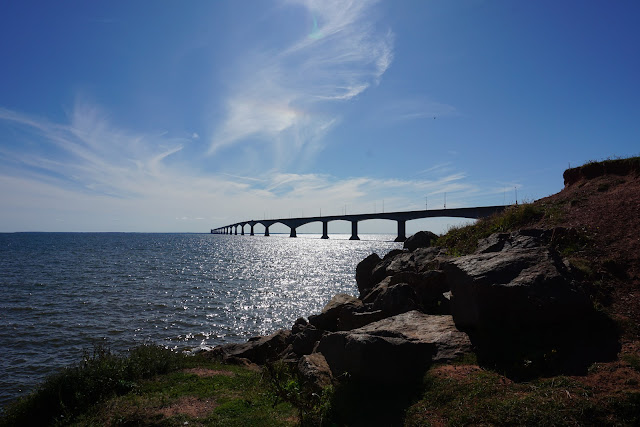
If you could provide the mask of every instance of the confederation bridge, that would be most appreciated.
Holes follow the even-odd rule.
[[[296,230],[299,227],[309,223],[322,222],[322,239],[328,239],[328,223],[334,221],[351,221],[351,235],[350,240],[359,240],[358,233],[358,222],[366,220],[379,219],[392,220],[397,222],[397,235],[396,242],[406,241],[406,222],[410,220],[438,217],[450,217],[476,219],[486,217],[504,210],[507,206],[499,206],[491,206],[445,209],[390,212],[347,215],[323,216],[311,217],[255,220],[245,221],[212,229],[210,234],[224,234],[245,235],[245,225],[250,227],[249,235],[254,236],[254,225],[261,224],[265,229],[264,235],[269,237],[269,227],[274,224],[280,223],[290,228],[290,237],[297,237]]]

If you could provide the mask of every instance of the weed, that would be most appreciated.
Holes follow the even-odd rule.
[[[328,386],[318,391],[314,385],[308,383],[302,379],[296,370],[279,361],[275,363],[266,365],[266,378],[275,398],[273,403],[276,404],[280,401],[288,402],[298,410],[298,414],[301,425],[321,425],[325,416],[330,408],[330,404],[334,391],[332,386]]]
[[[524,227],[542,219],[545,215],[545,208],[532,204],[513,205],[500,213],[489,217],[478,220],[475,224],[461,227],[453,227],[436,241],[436,245],[446,247],[450,255],[459,256],[471,253],[477,248],[478,240],[497,232],[509,232]]]
[[[640,372],[640,355],[636,354],[626,354],[622,356],[622,359],[627,363],[635,370]]]
[[[586,278],[590,278],[593,277],[594,273],[591,263],[587,259],[575,257],[569,257],[568,261],[571,267],[582,276]],[[566,257],[565,253],[573,253],[573,251],[569,252],[566,250],[560,253]]]
[[[624,414],[622,418],[616,412],[614,422],[621,421],[635,420],[638,414],[634,413],[637,397],[631,396],[609,402],[605,407],[599,407],[590,399],[591,391],[580,383],[563,376],[547,379],[536,380],[528,383],[513,383],[506,381],[498,374],[488,371],[471,372],[468,377],[457,380],[450,378],[440,378],[428,372],[425,381],[425,393],[420,400],[408,409],[405,425],[423,425],[427,423],[457,425],[591,425],[603,422],[611,423],[611,415],[610,408],[617,407]]]
[[[139,380],[177,369],[185,356],[157,346],[143,345],[129,351],[128,356],[120,356],[113,353],[105,346],[97,346],[90,351],[84,350],[82,361],[74,366],[68,367],[50,376],[32,393],[8,406],[6,413],[0,423],[10,425],[39,424],[55,424],[69,421],[95,403],[110,396],[124,394],[136,389]]]

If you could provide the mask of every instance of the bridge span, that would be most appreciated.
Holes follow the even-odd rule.
[[[352,234],[349,240],[359,240],[358,233],[358,222],[366,220],[376,219],[397,220],[397,237],[394,241],[401,242],[406,240],[406,222],[410,220],[437,217],[450,217],[476,219],[486,217],[504,210],[507,206],[500,205],[498,206],[491,206],[445,209],[390,212],[362,214],[309,217],[255,220],[244,221],[217,228],[211,230],[211,234],[237,234],[245,235],[245,226],[250,226],[250,235],[254,236],[254,225],[261,224],[265,229],[264,235],[269,237],[269,227],[274,224],[280,223],[290,228],[290,237],[297,237],[296,229],[303,225],[314,222],[321,222],[323,228],[322,239],[328,239],[328,223],[334,221],[351,221]]]

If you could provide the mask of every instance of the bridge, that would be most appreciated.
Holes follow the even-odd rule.
[[[297,237],[296,229],[308,223],[321,222],[323,228],[322,239],[328,239],[328,223],[334,221],[350,221],[352,230],[350,240],[359,240],[358,233],[358,222],[373,219],[397,220],[397,235],[396,242],[406,241],[406,222],[410,220],[438,217],[447,217],[477,219],[489,216],[504,210],[507,206],[500,205],[498,206],[491,206],[445,209],[424,210],[343,215],[290,218],[254,220],[240,222],[217,228],[211,230],[211,234],[237,234],[245,235],[245,225],[250,227],[250,235],[254,236],[254,225],[261,224],[265,229],[264,235],[269,237],[269,227],[274,224],[279,223],[290,228],[290,237]]]

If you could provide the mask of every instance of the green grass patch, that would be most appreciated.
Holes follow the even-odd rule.
[[[264,374],[242,367],[222,364],[195,356],[189,362],[191,368],[160,376],[144,381],[136,392],[96,405],[78,420],[77,425],[111,424],[116,425],[156,425],[171,426],[186,425],[229,426],[289,426],[298,424],[297,412],[289,403],[277,401]]]
[[[140,380],[177,369],[182,365],[185,356],[157,346],[143,345],[130,350],[126,355],[113,354],[108,348],[99,346],[90,351],[84,352],[81,362],[74,366],[68,367],[50,376],[32,393],[9,405],[0,421],[0,425],[40,425],[65,423],[100,400],[111,396],[124,394],[135,390],[139,385]]]
[[[8,406],[0,421],[0,426],[35,425],[182,425],[186,422],[192,425],[270,425],[290,425],[298,423],[296,413],[290,404],[278,402],[261,373],[241,367],[222,365],[198,356],[189,356],[159,347],[143,345],[121,355],[115,354],[102,346],[85,353],[81,362],[50,376],[32,393]]]
[[[635,370],[640,372],[640,355],[636,354],[623,354],[622,359],[627,363]]]
[[[542,219],[545,215],[545,208],[534,204],[522,204],[508,207],[501,213],[485,218],[479,220],[474,224],[461,227],[453,227],[436,241],[434,245],[445,247],[451,255],[458,256],[469,254],[475,251],[479,240],[487,237],[494,233],[501,232],[510,232],[534,223]]]
[[[429,372],[425,378],[425,393],[420,400],[409,408],[405,420],[405,425],[415,426],[420,425],[441,424],[454,426],[471,425],[634,425],[639,419],[638,393],[631,393],[610,398],[604,402],[597,403],[592,397],[590,389],[578,382],[562,376],[546,379],[541,379],[526,383],[512,383],[496,373],[485,371],[476,371],[461,379],[437,377]]]

